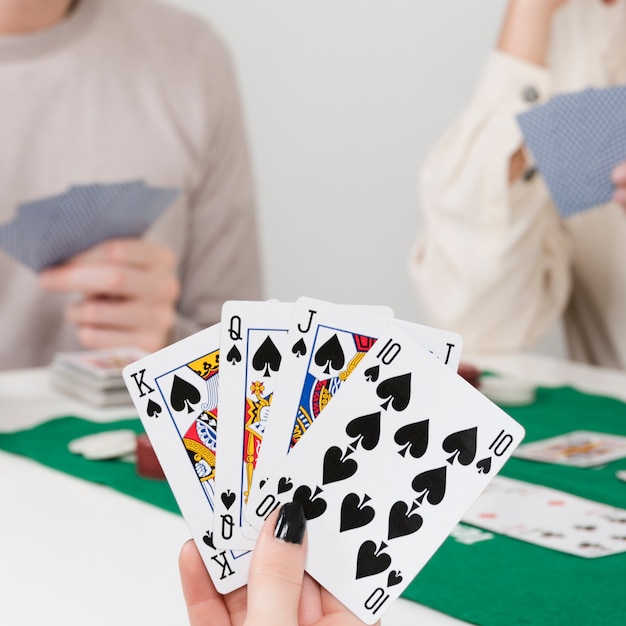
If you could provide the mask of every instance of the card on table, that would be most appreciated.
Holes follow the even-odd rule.
[[[543,547],[586,558],[594,558],[626,552],[626,510],[613,507],[546,487],[504,477],[497,476],[483,493],[463,516],[463,522]]]
[[[252,479],[283,357],[283,351],[293,308],[293,303],[229,301],[222,307],[221,334],[220,342],[222,355],[220,371],[219,414],[219,444],[217,448],[216,467],[215,546],[239,549],[253,548],[255,541],[242,534],[243,517],[252,483]]]
[[[513,456],[536,461],[581,467],[590,467],[604,464],[622,458],[626,457],[626,437],[590,431],[576,431],[521,445],[515,452]]]
[[[251,506],[256,506],[262,498],[262,487],[269,474],[306,432],[383,331],[391,325],[400,326],[443,362],[456,371],[460,358],[462,343],[460,336],[454,333],[377,315],[370,312],[303,297],[296,302],[288,335],[282,374],[277,384],[275,397],[259,458],[249,502]],[[249,530],[243,530],[253,537]]]
[[[246,584],[251,552],[216,549],[213,539],[215,497],[215,461],[218,414],[218,389],[220,354],[220,325],[217,324],[125,367],[123,376],[144,427],[213,582],[220,593],[226,593]]]
[[[521,426],[404,331],[394,325],[381,332],[377,340],[308,431],[267,480],[257,505],[247,507],[247,518],[258,530],[269,513],[282,503],[293,500],[301,502],[307,518],[308,542],[307,571],[366,623],[374,623],[428,561],[493,476],[497,473],[525,434]],[[320,359],[319,368],[328,365]]]

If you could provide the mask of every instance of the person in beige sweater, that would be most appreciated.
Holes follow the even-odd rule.
[[[560,217],[539,174],[533,169],[515,115],[548,100],[557,93],[626,83],[626,2],[622,0],[510,0],[496,49],[491,53],[471,102],[430,153],[420,175],[420,188],[424,225],[410,256],[410,273],[432,324],[462,333],[466,353],[513,352],[532,348],[562,315],[569,352],[573,359],[626,370],[626,211],[626,165],[618,166],[612,173],[615,190],[614,201],[565,220]]]
[[[262,291],[253,183],[235,74],[226,47],[206,21],[154,0],[0,0],[0,190],[0,223],[13,219],[19,204],[62,193],[73,185],[141,180],[153,186],[179,188],[183,192],[143,238],[108,241],[38,275],[0,251],[0,369],[46,365],[57,351],[135,345],[151,352],[219,320],[222,303],[228,299],[260,299]]]

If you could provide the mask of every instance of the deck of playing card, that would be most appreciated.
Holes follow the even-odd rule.
[[[226,302],[220,323],[126,367],[123,376],[161,465],[216,587],[223,594],[244,584],[258,531],[269,513],[286,501],[298,500],[304,507],[309,537],[307,571],[366,623],[375,622],[422,568],[494,475],[498,472],[524,436],[522,427],[457,374],[462,340],[457,334],[400,320],[376,308],[338,305],[302,297],[296,303],[266,302]]]
[[[567,217],[611,201],[615,190],[611,178],[612,168],[626,160],[626,87],[618,86],[600,89],[590,88],[580,91],[555,95],[548,103],[533,108],[519,115],[518,120],[526,143],[561,215]]]
[[[148,354],[143,350],[133,347],[118,348],[88,351],[65,352],[56,354],[50,366],[50,380],[52,385],[59,390],[90,404],[98,406],[108,406],[131,403],[127,388],[122,377],[123,368]]]
[[[158,188],[147,185],[142,181],[103,184],[79,185],[70,187],[67,192],[20,205],[13,220],[0,226],[0,245],[7,253],[36,272],[60,263],[85,250],[108,239],[141,236],[162,213],[178,194],[179,190],[172,188]]]

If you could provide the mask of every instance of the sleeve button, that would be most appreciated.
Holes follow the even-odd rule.
[[[527,102],[531,103],[536,102],[539,98],[539,94],[537,90],[533,86],[529,86],[523,89],[522,95],[523,99]]]

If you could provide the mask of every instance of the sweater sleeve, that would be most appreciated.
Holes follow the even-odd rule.
[[[217,48],[220,59],[211,58],[211,66],[220,70],[207,78],[207,111],[211,112],[211,123],[207,125],[204,151],[200,158],[197,180],[191,192],[186,238],[187,248],[180,268],[182,291],[171,341],[176,341],[220,320],[222,303],[229,299],[260,300],[263,292],[253,178],[239,95],[233,66],[227,49],[222,45]]]
[[[431,152],[421,172],[420,193],[423,215],[423,228],[411,252],[409,269],[419,296],[432,324],[462,333],[467,351],[510,351],[529,348],[546,332],[565,307],[570,291],[570,244],[567,234],[539,175],[525,176],[511,185],[509,181],[510,159],[524,143],[515,116],[549,98],[550,76],[547,70],[495,50],[488,61],[470,104]]]

